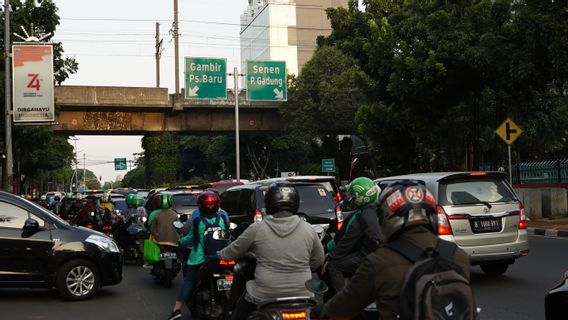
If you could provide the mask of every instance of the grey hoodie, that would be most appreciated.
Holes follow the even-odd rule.
[[[255,272],[255,280],[247,281],[247,292],[255,298],[261,300],[281,297],[300,296],[313,296],[305,287],[305,282],[312,278],[311,270],[320,267],[324,260],[324,251],[316,232],[308,223],[302,220],[296,215],[281,217],[276,217],[268,214],[262,222],[252,224],[229,246],[219,252],[219,257],[224,260],[233,260],[243,257],[246,252],[251,251],[257,256],[257,264]]]

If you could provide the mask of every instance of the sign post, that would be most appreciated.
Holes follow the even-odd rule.
[[[226,59],[207,58],[185,57],[185,99],[226,99],[227,95],[226,72]]]
[[[247,61],[246,79],[247,87],[247,100],[252,101],[287,101],[287,86],[286,61]]]
[[[321,171],[327,173],[327,174],[335,172],[335,159],[322,159],[321,166]]]
[[[125,158],[115,158],[114,161],[114,167],[116,171],[121,170],[127,170],[127,159]]]
[[[509,180],[511,184],[513,183],[512,178],[512,167],[511,144],[522,134],[523,130],[514,122],[510,118],[506,118],[504,122],[499,126],[495,132],[504,142],[508,144],[508,151],[509,173]]]

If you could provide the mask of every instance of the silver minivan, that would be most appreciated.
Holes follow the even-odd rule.
[[[500,275],[504,273],[510,264],[514,263],[517,258],[528,255],[529,249],[526,218],[523,206],[518,197],[506,179],[506,174],[502,172],[438,172],[434,173],[424,173],[382,178],[374,181],[381,187],[398,180],[412,180],[424,185],[432,192],[436,199],[438,219],[438,234],[440,238],[454,242],[469,254],[471,265],[479,265],[484,272],[489,275]]]

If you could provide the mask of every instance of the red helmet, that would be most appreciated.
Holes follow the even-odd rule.
[[[209,214],[216,213],[219,209],[219,198],[218,194],[212,191],[205,191],[199,195],[197,201],[199,208],[201,214]]]

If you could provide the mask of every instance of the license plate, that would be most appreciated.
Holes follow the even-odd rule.
[[[491,219],[484,219],[472,220],[471,223],[472,221],[473,232],[477,233],[492,232],[496,232],[501,231],[502,227],[502,223],[501,218],[493,218]]]
[[[176,259],[177,257],[176,253],[174,252],[162,252],[164,253],[160,253],[160,259],[164,260],[167,259]]]
[[[231,289],[232,281],[233,280],[222,279],[218,279],[217,282],[217,287],[219,291],[227,291]]]

